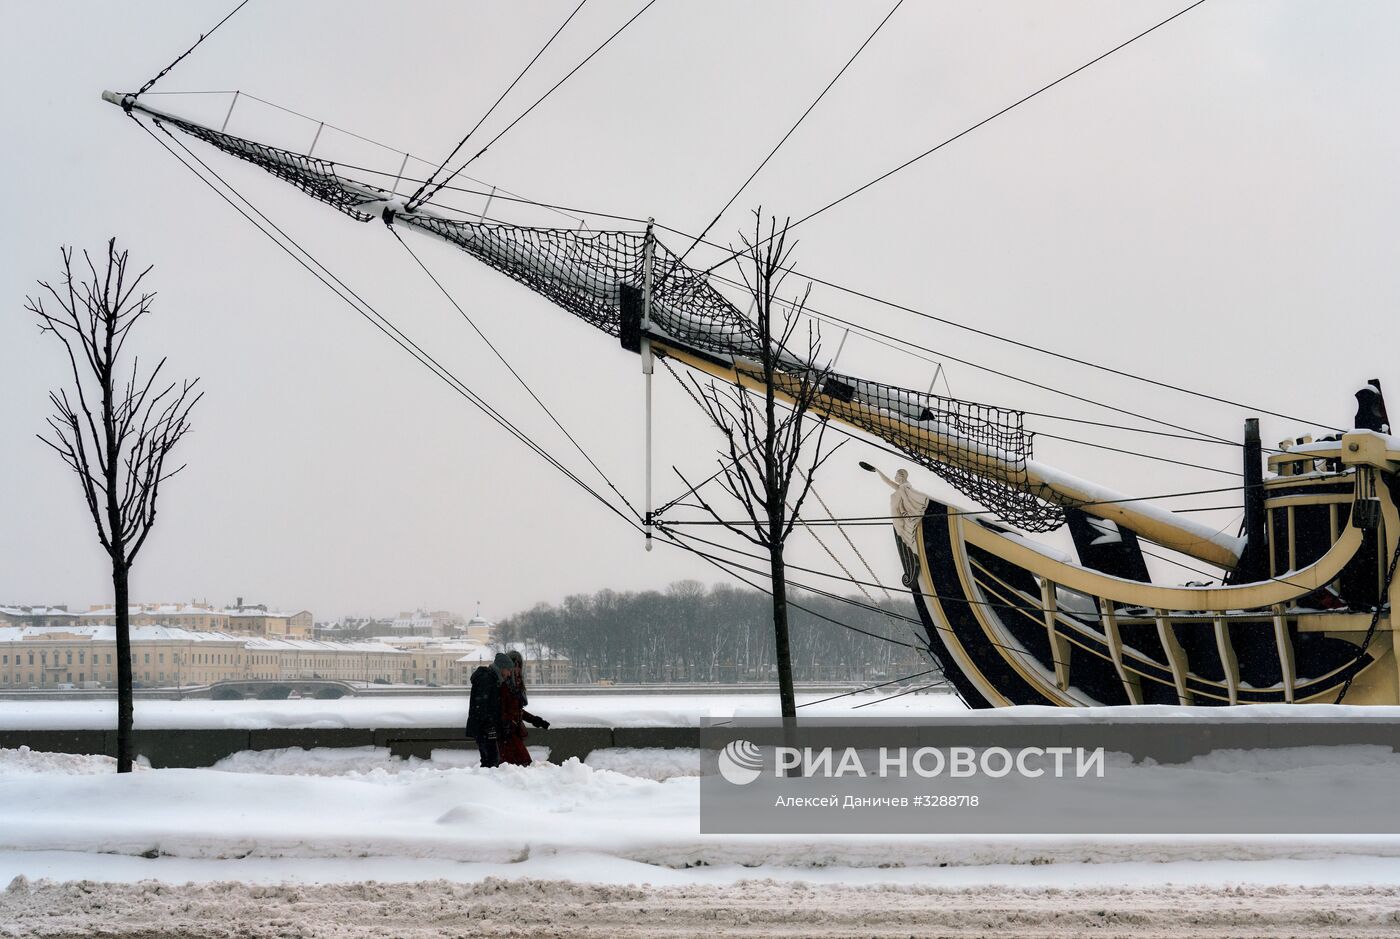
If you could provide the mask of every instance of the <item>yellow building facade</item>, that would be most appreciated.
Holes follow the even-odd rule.
[[[154,625],[131,626],[132,679],[138,687],[181,688],[234,680],[285,680],[318,679],[425,686],[457,686],[467,684],[474,668],[490,663],[496,650],[476,643],[420,637],[397,637],[382,641],[343,642],[270,636],[255,636]],[[47,626],[0,626],[0,691],[108,688],[116,686],[115,627],[106,623]],[[557,657],[537,658],[541,650],[525,649],[526,682],[535,686],[569,681],[568,660]]]

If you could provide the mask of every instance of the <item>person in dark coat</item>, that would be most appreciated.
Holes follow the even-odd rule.
[[[502,734],[500,746],[501,762],[524,766],[533,763],[524,741],[528,734],[524,727],[526,722],[538,728],[548,728],[549,722],[532,714],[523,708],[528,701],[523,675],[523,659],[518,651],[511,650],[508,654],[513,666],[510,676],[501,686]]]
[[[497,767],[501,763],[500,745],[505,729],[502,717],[502,690],[507,678],[513,670],[513,664],[508,656],[498,652],[491,666],[481,666],[474,670],[470,679],[471,687],[468,716],[465,730],[467,736],[474,738],[477,744],[483,768]]]

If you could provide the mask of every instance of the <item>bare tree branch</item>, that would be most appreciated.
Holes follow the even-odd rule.
[[[143,377],[138,356],[127,366],[122,354],[133,327],[151,310],[154,294],[140,288],[151,267],[130,278],[127,252],[117,250],[115,238],[109,240],[102,273],[87,252],[82,253],[88,276],[74,276],[74,250],[62,247],[63,279],[58,286],[40,280],[40,292],[26,298],[25,309],[36,316],[41,334],[53,334],[62,345],[68,361],[71,385],[49,395],[55,412],[46,420],[50,432],[38,436],[75,473],[99,541],[111,561],[118,654],[118,771],[130,771],[132,712],[128,598],[129,570],[154,527],[161,484],[183,470],[184,465],[167,472],[166,460],[190,429],[190,413],[202,396],[196,381],[162,383],[163,358]]]
[[[817,365],[821,336],[804,314],[811,286],[775,317],[775,299],[785,282],[794,245],[787,241],[787,227],[770,218],[768,236],[764,238],[762,212],[755,212],[754,235],[739,234],[744,247],[743,280],[753,300],[755,360],[741,355],[734,360],[733,384],[690,382],[686,388],[724,438],[720,470],[713,478],[743,510],[747,523],[731,521],[692,487],[702,509],[725,529],[769,551],[777,661],[785,732],[795,726],[795,716],[783,552],[813,485],[812,478],[832,453],[824,448],[827,420],[810,414],[813,405],[825,396],[830,370]],[[807,322],[807,349],[795,348],[798,324]],[[806,470],[795,485],[795,476],[805,464]]]

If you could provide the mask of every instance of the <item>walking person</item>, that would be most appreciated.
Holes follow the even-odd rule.
[[[524,740],[528,737],[524,723],[543,729],[548,728],[549,722],[532,714],[523,708],[529,702],[524,681],[523,657],[518,651],[512,650],[507,654],[512,664],[510,676],[501,685],[500,694],[502,718],[502,733],[500,747],[500,758],[502,763],[526,766],[533,762]]]
[[[497,653],[491,666],[481,666],[474,670],[470,679],[469,711],[465,730],[467,736],[474,738],[477,744],[483,769],[499,766],[501,762],[501,742],[506,733],[502,715],[503,688],[513,669],[513,661],[503,653]]]

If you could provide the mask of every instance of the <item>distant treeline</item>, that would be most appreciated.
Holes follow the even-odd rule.
[[[568,657],[574,663],[576,680],[634,682],[775,680],[771,597],[756,591],[721,585],[708,588],[696,581],[679,581],[663,591],[621,592],[610,590],[568,597],[559,605],[542,604],[497,624],[499,642],[525,648],[542,644]],[[876,680],[903,676],[931,667],[925,652],[852,631],[839,623],[914,646],[923,628],[885,613],[798,591],[791,591],[791,638],[795,680]],[[916,614],[911,602],[883,602],[883,609],[912,619]]]

